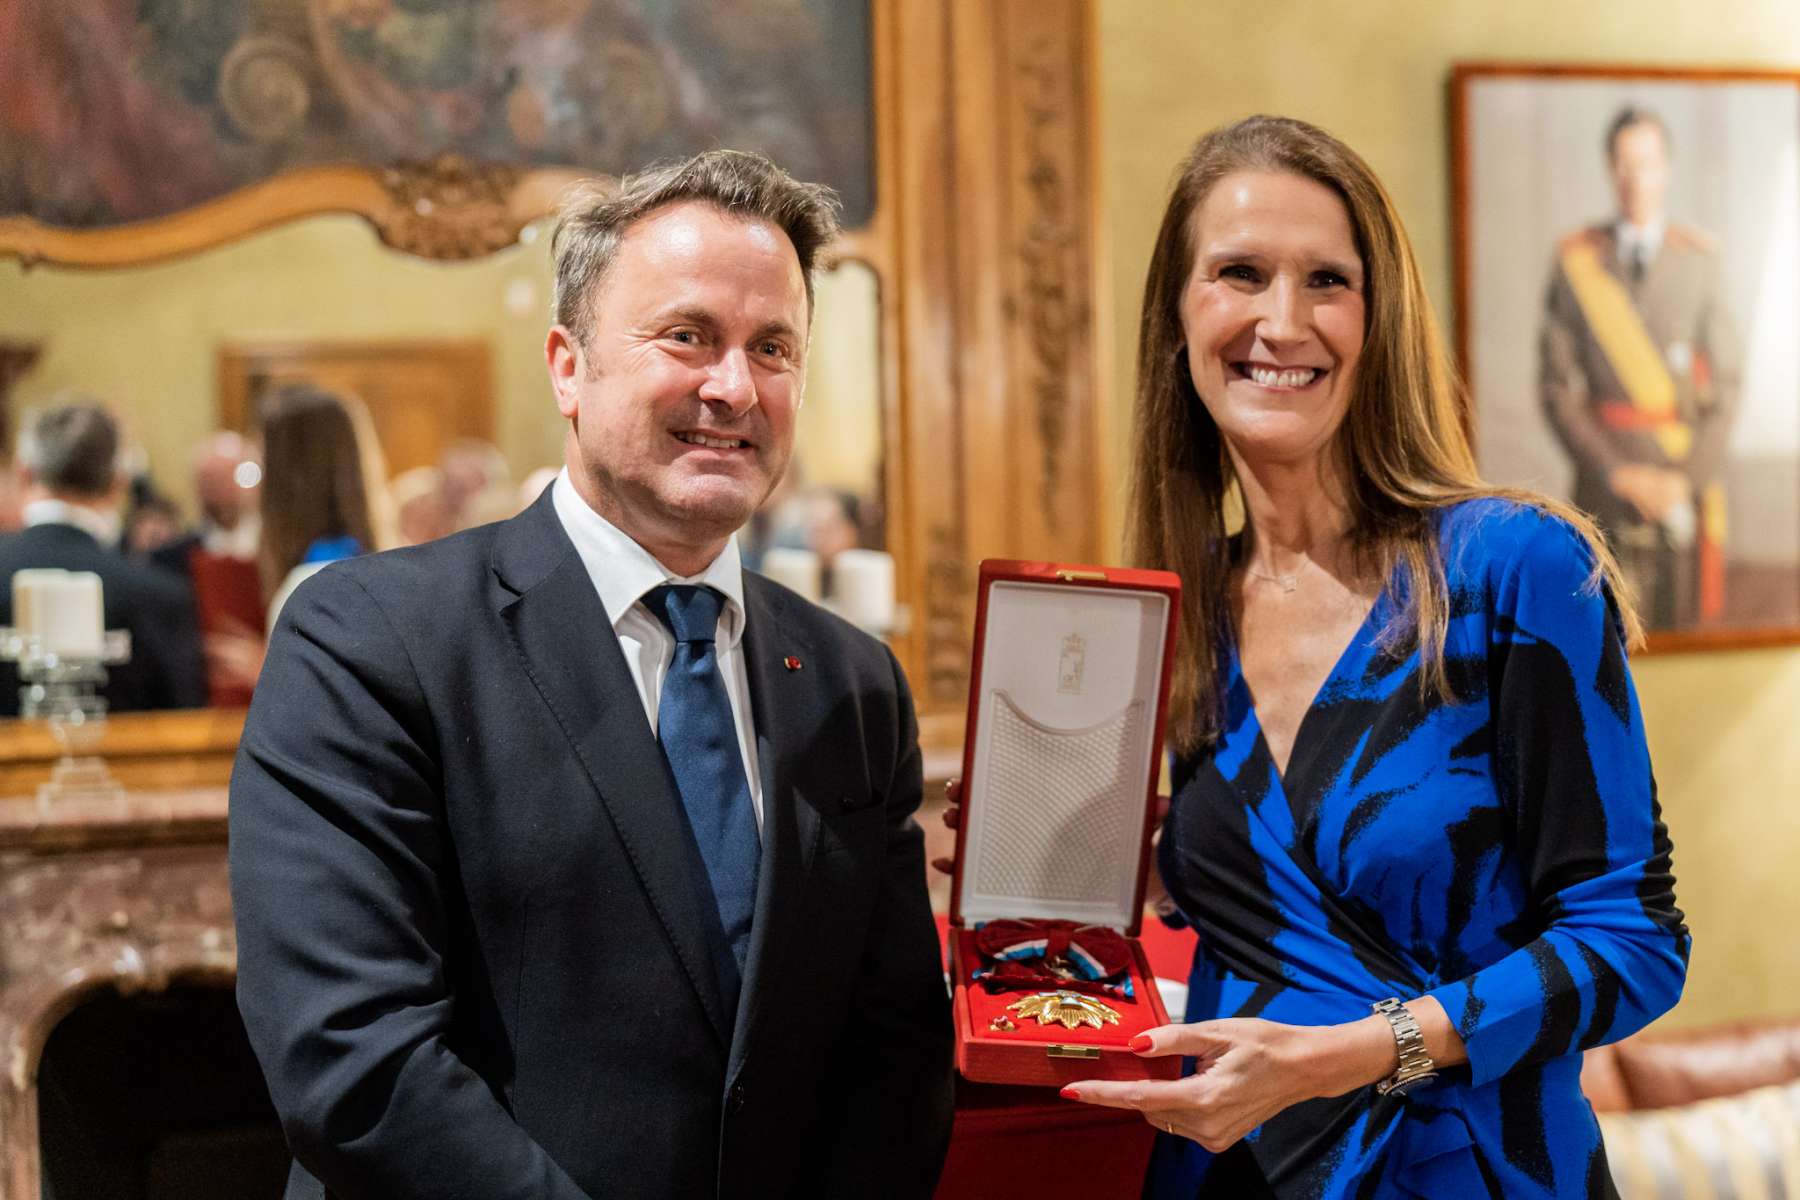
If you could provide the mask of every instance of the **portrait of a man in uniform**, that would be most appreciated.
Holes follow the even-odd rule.
[[[1676,69],[1484,64],[1459,68],[1454,79],[1457,312],[1478,455],[1487,478],[1555,494],[1591,515],[1604,532],[1656,646],[1730,645],[1785,630],[1800,638],[1800,117],[1800,73],[1688,74]]]
[[[1573,501],[1600,521],[1653,629],[1675,629],[1722,617],[1725,605],[1725,546],[1729,528],[1725,492],[1720,482],[1740,381],[1740,356],[1728,315],[1718,296],[1718,256],[1712,235],[1670,218],[1667,201],[1672,164],[1668,130],[1652,109],[1627,105],[1611,121],[1605,139],[1606,164],[1618,203],[1612,220],[1582,228],[1560,239],[1546,299],[1539,355],[1541,395],[1545,415],[1574,464]]]

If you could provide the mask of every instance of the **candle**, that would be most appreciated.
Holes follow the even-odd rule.
[[[782,547],[770,547],[763,555],[761,573],[815,603],[821,599],[821,563],[818,555],[811,550]]]
[[[882,551],[857,548],[842,551],[832,559],[833,607],[841,616],[864,629],[879,634],[889,632],[895,625],[895,565],[892,556]]]
[[[27,569],[16,572],[13,579],[13,604],[15,627],[20,634],[35,637],[45,650],[66,658],[100,658],[103,652],[104,622],[101,578],[93,572],[74,572],[58,569]]]

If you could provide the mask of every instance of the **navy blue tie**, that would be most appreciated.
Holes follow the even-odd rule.
[[[673,660],[663,681],[658,710],[658,737],[674,776],[705,865],[721,923],[741,973],[747,956],[756,897],[760,841],[733,715],[715,653],[715,635],[723,597],[709,587],[672,585],[652,589],[642,601],[673,634],[676,644]]]

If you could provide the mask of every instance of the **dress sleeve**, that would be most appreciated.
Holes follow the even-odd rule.
[[[1690,939],[1674,901],[1671,844],[1659,811],[1639,707],[1627,665],[1620,620],[1609,593],[1594,580],[1587,545],[1561,521],[1535,515],[1512,518],[1535,526],[1491,572],[1493,604],[1488,653],[1491,748],[1496,784],[1512,825],[1514,846],[1531,905],[1521,916],[1521,947],[1481,970],[1429,993],[1439,1000],[1466,1044],[1475,1084],[1489,1082],[1512,1070],[1627,1036],[1672,1006],[1681,993]]]

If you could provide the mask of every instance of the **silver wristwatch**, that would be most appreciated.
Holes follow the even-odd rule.
[[[1399,1058],[1398,1066],[1394,1073],[1376,1084],[1377,1095],[1403,1094],[1415,1086],[1428,1082],[1435,1078],[1435,1065],[1425,1047],[1421,1030],[1415,1019],[1398,999],[1390,997],[1372,1005],[1372,1010],[1388,1021],[1395,1037]]]

